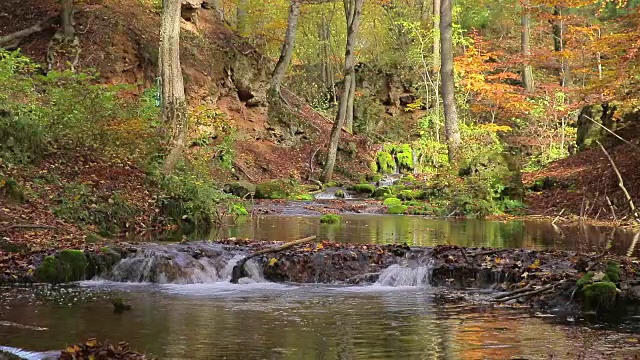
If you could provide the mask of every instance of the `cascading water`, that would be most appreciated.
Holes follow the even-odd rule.
[[[429,287],[432,268],[432,260],[425,263],[427,264],[415,262],[403,264],[394,264],[385,269],[380,275],[376,284],[381,286],[402,287],[406,287],[410,286],[415,287]]]
[[[166,284],[185,284],[225,282],[230,280],[234,265],[246,255],[222,249],[218,244],[200,243],[194,243],[187,247],[178,245],[148,245],[141,248],[133,255],[120,261],[109,272],[100,275],[97,279],[121,282],[142,282]],[[249,276],[241,282],[262,282],[264,279],[260,265],[250,259],[245,265],[245,269]]]
[[[329,187],[322,192],[315,195],[315,199],[320,200],[325,200],[346,199],[351,199],[353,198],[353,194],[347,190],[337,187]],[[343,197],[338,197],[337,198],[336,193],[341,190],[342,190],[344,195]]]
[[[397,172],[393,174],[385,174],[382,178],[382,179],[378,181],[378,186],[391,186],[400,179],[401,179],[403,175]]]
[[[44,352],[33,352],[11,347],[0,346],[0,359],[4,359],[3,352],[14,355],[20,359],[29,360],[48,360],[59,359],[60,351]]]

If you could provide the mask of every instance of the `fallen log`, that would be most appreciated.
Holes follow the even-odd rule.
[[[276,253],[287,249],[296,245],[308,242],[315,239],[316,237],[315,235],[292,241],[276,247],[260,250],[253,253],[240,260],[234,267],[232,271],[232,277],[230,281],[232,283],[237,283],[240,278],[245,276],[246,274],[244,267],[247,261],[257,256],[263,255],[271,253]]]
[[[8,44],[14,44],[23,38],[38,32],[44,31],[55,24],[59,21],[59,16],[57,15],[48,18],[28,28],[0,37],[0,47],[4,47]]]

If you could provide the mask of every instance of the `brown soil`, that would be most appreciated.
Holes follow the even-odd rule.
[[[613,220],[631,220],[629,203],[618,185],[618,179],[610,163],[600,148],[597,146],[551,164],[543,170],[524,174],[523,179],[526,185],[531,185],[537,180],[546,177],[552,178],[557,182],[552,188],[537,192],[529,192],[526,197],[526,203],[533,214],[552,216],[557,216],[562,212],[562,216],[575,215],[594,219]],[[623,178],[625,186],[635,202],[640,196],[640,149],[624,144],[608,149]],[[607,201],[607,197],[612,201],[613,213]]]

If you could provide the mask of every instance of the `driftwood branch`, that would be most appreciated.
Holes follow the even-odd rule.
[[[59,16],[57,15],[48,18],[30,27],[7,35],[0,37],[0,48],[8,44],[14,44],[23,38],[38,32],[44,31],[55,24],[59,21]]]
[[[239,261],[234,267],[232,271],[232,277],[230,281],[232,283],[237,283],[239,279],[245,275],[245,271],[244,267],[247,261],[257,256],[263,255],[271,253],[276,253],[287,249],[296,245],[308,242],[315,239],[316,235],[292,241],[276,247],[268,248],[257,251],[247,256]]]
[[[636,221],[640,220],[635,206],[631,197],[629,193],[624,185],[624,182],[620,172],[615,163],[610,155],[599,141],[595,141],[600,147],[609,161],[618,178],[618,185],[623,192],[629,204],[631,211],[632,216],[634,217]]]
[[[508,292],[503,294],[498,295],[493,299],[496,300],[501,299],[513,296],[521,293],[528,292],[532,289],[532,284],[528,284],[528,285],[522,288]]]
[[[52,226],[43,225],[31,224],[15,224],[17,225],[12,225],[2,228],[0,228],[0,233],[2,233],[15,229],[57,229],[56,227]]]
[[[497,297],[491,300],[493,302],[506,302],[523,297],[527,297],[546,292],[554,290],[556,286],[561,284],[566,280],[561,280],[561,281],[541,287],[535,290],[524,292],[517,293],[511,296],[503,297]]]

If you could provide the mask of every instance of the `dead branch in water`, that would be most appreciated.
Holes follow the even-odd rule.
[[[4,228],[0,228],[0,233],[2,233],[15,229],[46,229],[48,230],[53,229],[57,229],[56,227],[52,226],[43,225],[31,224],[18,224],[16,225],[11,225]]]
[[[624,185],[623,179],[620,172],[615,163],[610,155],[599,141],[595,141],[600,147],[609,161],[619,180],[618,185],[623,192],[629,204],[631,211],[632,216],[634,217],[636,221],[640,221],[640,217],[639,217],[634,203],[629,193]]]
[[[493,302],[506,302],[523,297],[527,297],[546,292],[554,290],[556,286],[562,284],[566,280],[562,280],[556,283],[547,285],[532,291],[523,292],[515,293],[519,291],[517,289],[512,296],[504,297],[497,297],[491,300]]]
[[[239,261],[234,267],[232,271],[232,277],[230,281],[232,283],[238,283],[239,278],[243,277],[245,273],[244,267],[246,262],[254,257],[266,254],[279,252],[287,249],[296,245],[301,244],[313,240],[317,237],[315,236],[316,235],[292,241],[276,247],[263,249],[255,252],[247,256]]]

